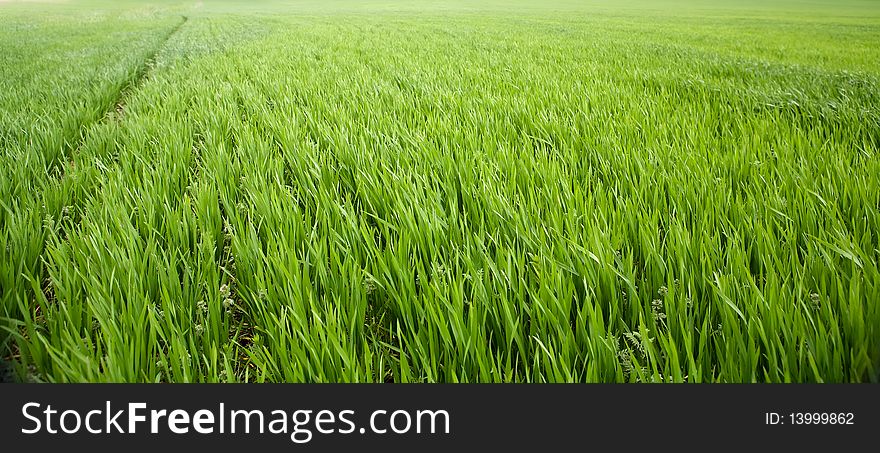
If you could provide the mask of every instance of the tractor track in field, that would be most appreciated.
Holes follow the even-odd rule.
[[[127,99],[142,86],[149,74],[157,58],[168,42],[182,27],[188,20],[188,16],[181,16],[182,20],[170,30],[156,46],[152,53],[140,63],[128,83],[121,88],[113,102],[106,107],[103,114],[96,120],[82,124],[79,129],[79,136],[75,145],[69,148],[67,154],[68,164],[66,169],[56,168],[62,165],[58,162],[46,172],[50,175],[57,174],[54,184],[60,184],[67,176],[69,171],[75,168],[75,158],[81,154],[81,150],[87,144],[87,131],[101,124],[113,121],[117,122],[121,120],[124,115]],[[47,300],[52,302],[55,298],[51,282],[46,275],[44,267],[41,287]],[[73,230],[79,224],[81,218],[74,220]],[[40,253],[41,257],[45,255],[45,242]],[[66,200],[65,207],[76,200]]]
[[[66,158],[68,165],[74,165],[73,159],[87,142],[87,131],[97,125],[112,120],[118,121],[124,112],[127,98],[142,85],[160,52],[164,49],[167,43],[181,28],[188,20],[188,16],[181,16],[181,21],[170,30],[155,47],[152,53],[139,64],[134,73],[117,93],[113,101],[103,108],[103,113],[95,118],[80,125],[75,135],[65,142],[64,151],[61,158],[52,163],[47,170],[48,175],[58,175],[58,179],[63,178],[64,174],[62,166],[62,159]]]
[[[46,172],[49,182],[41,189],[39,197],[45,199],[45,194],[52,187],[64,184],[64,180],[70,177],[69,172],[75,168],[75,159],[81,152],[88,140],[88,130],[105,123],[121,120],[125,110],[126,100],[143,85],[158,57],[169,41],[188,20],[188,16],[181,16],[181,20],[159,41],[153,50],[138,66],[134,73],[118,92],[114,100],[106,105],[102,113],[92,120],[83,122],[77,129],[77,133],[65,140],[61,155],[47,165]],[[0,382],[14,380],[11,364],[19,354],[14,340],[4,346],[4,336],[0,336]],[[47,238],[45,238],[37,254],[42,263],[39,275],[40,288],[46,301],[55,302],[55,292],[51,281],[48,276],[45,261]],[[76,200],[67,195],[63,208],[57,207],[56,212],[46,213],[49,217],[60,218],[71,204],[75,204]],[[76,228],[81,219],[75,219],[71,227]]]
[[[89,121],[83,122],[79,127],[76,134],[66,140],[61,156],[48,164],[46,170],[49,183],[40,190],[40,197],[45,197],[45,192],[54,186],[61,185],[71,170],[75,169],[75,160],[88,141],[87,131],[101,124],[113,121],[120,121],[124,114],[127,98],[141,87],[149,74],[157,58],[168,42],[182,27],[188,20],[188,16],[181,16],[181,20],[158,42],[151,54],[140,63],[134,73],[118,92],[114,100],[106,105],[102,114]],[[4,346],[0,341],[0,382],[13,380],[12,365],[18,355],[18,349],[15,340]],[[53,285],[47,274],[45,256],[47,243],[45,239],[37,255],[43,264],[39,276],[42,294],[49,303],[56,301]],[[61,218],[68,205],[75,203],[75,200],[67,198],[63,207],[54,210],[49,217]],[[74,229],[81,219],[75,219],[72,224]],[[0,336],[1,341],[5,338]]]
[[[108,108],[105,113],[104,118],[112,114],[114,111],[119,114],[116,118],[118,120],[124,112],[127,98],[141,87],[155,63],[157,58],[168,42],[182,27],[188,20],[188,16],[181,16],[182,20],[170,31],[155,49],[152,54],[143,61],[137,69],[134,76],[128,84],[120,90],[113,107],[112,110]]]

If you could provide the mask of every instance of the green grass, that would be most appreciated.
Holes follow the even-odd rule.
[[[396,2],[92,2],[0,3],[0,137],[3,148],[0,217],[0,284],[6,355],[20,379],[49,381],[324,382],[875,382],[880,380],[880,8],[877,2],[716,1]]]

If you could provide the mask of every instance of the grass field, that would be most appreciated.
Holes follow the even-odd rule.
[[[0,353],[15,379],[56,382],[879,382],[880,367],[880,1],[494,1],[133,1],[0,1]]]

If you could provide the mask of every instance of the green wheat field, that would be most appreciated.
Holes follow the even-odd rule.
[[[880,371],[880,0],[833,0],[551,0],[109,1],[0,1],[0,353],[7,382],[879,382]]]

